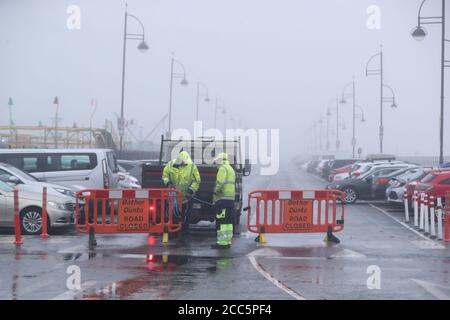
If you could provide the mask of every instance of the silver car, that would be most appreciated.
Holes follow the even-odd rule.
[[[19,206],[21,229],[24,234],[40,234],[42,229],[42,188],[39,192],[19,191]],[[75,212],[75,198],[67,195],[53,193],[48,195],[47,201],[48,227],[52,228],[57,227],[64,227],[73,225]],[[14,188],[0,180],[0,227],[14,227]]]

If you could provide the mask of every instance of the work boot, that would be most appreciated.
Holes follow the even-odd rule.
[[[214,249],[220,249],[218,250],[225,249],[230,249],[231,246],[229,244],[225,245],[220,245],[216,243],[216,244],[211,245],[211,248]]]

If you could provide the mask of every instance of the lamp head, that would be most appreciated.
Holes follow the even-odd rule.
[[[398,107],[396,103],[395,102],[394,100],[391,106],[391,108],[395,109],[396,108]]]
[[[209,101],[210,103],[210,99],[208,95],[207,95],[204,100],[204,101],[208,103]]]
[[[144,52],[148,50],[149,48],[147,44],[144,40],[142,40],[137,47],[140,50],[138,51]]]
[[[412,30],[411,35],[415,40],[420,41],[421,41],[426,37],[427,33],[426,29],[420,26],[417,26]]]
[[[344,97],[343,96],[339,102],[341,104],[346,104],[346,101]]]
[[[188,84],[188,82],[186,78],[185,77],[181,80],[180,84],[184,86],[187,86]]]

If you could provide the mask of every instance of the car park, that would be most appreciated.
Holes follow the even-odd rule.
[[[379,165],[375,166],[361,176],[357,178],[353,178],[334,182],[328,185],[326,189],[335,189],[343,191],[346,194],[344,199],[345,203],[354,203],[358,200],[372,200],[372,181],[380,176],[386,175],[400,169],[405,168],[416,166],[415,165],[404,163],[386,163],[383,165]]]

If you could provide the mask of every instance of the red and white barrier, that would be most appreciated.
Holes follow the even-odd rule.
[[[437,238],[439,239],[443,239],[443,227],[442,223],[443,219],[443,213],[442,198],[437,198],[437,204],[436,208],[437,216]]]
[[[14,217],[15,235],[15,239],[14,243],[17,247],[24,243],[23,242],[21,238],[21,227],[20,223],[19,206],[19,194],[18,190],[14,190]]]
[[[405,218],[406,222],[409,222],[410,221],[409,214],[409,208],[408,203],[407,194],[405,191],[404,196],[404,202],[405,214]]]
[[[432,237],[436,237],[436,232],[435,213],[435,201],[434,196],[430,196],[429,199],[429,207],[430,225],[429,232]]]
[[[417,191],[414,191],[412,198],[414,210],[414,226],[417,227],[419,226],[418,209],[419,211],[418,195]]]
[[[429,209],[428,211],[429,206],[428,195],[425,194],[424,197],[424,206],[423,204],[424,212],[424,231],[425,233],[429,233],[430,232],[429,215]]]

